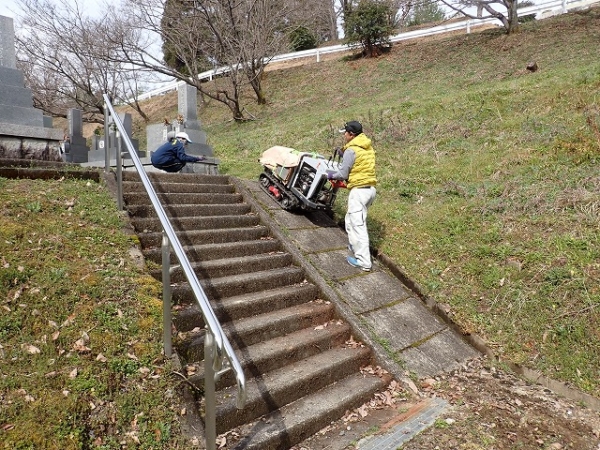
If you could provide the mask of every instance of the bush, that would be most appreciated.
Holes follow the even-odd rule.
[[[289,35],[290,46],[293,51],[298,51],[312,49],[317,47],[318,41],[317,37],[307,28],[303,26],[301,26],[292,30]]]
[[[363,54],[368,57],[378,56],[387,48],[391,46],[389,39],[393,31],[392,14],[391,9],[388,3],[376,0],[362,0],[354,10],[348,11],[346,13],[344,30],[346,38],[344,43],[351,44],[360,43],[363,47]]]

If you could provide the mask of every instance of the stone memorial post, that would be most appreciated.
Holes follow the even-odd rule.
[[[67,114],[68,122],[68,135],[67,139],[68,145],[65,145],[65,161],[76,163],[88,162],[89,147],[86,146],[86,140],[83,136],[83,130],[82,111],[78,109],[69,109]]]
[[[189,135],[192,142],[186,146],[186,153],[198,156],[202,155],[207,157],[205,162],[201,163],[188,164],[182,171],[189,172],[204,173],[213,174],[217,173],[218,162],[213,156],[213,150],[206,142],[206,133],[202,130],[197,111],[197,89],[185,83],[180,83],[178,87],[178,117],[167,123],[159,124],[155,124],[147,126],[147,139],[148,151],[150,154],[166,141],[169,137],[173,136],[180,131],[184,131]]]

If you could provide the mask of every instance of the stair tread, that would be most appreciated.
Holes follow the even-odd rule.
[[[181,246],[190,261],[205,261],[230,257],[229,255],[237,255],[242,256],[251,254],[277,252],[281,250],[281,245],[279,241],[274,239],[255,239],[251,240],[217,243],[187,245]],[[158,262],[162,262],[162,248],[158,247],[152,247],[143,250],[144,256]],[[171,255],[175,255],[172,250]]]
[[[289,266],[287,267],[256,272],[249,274],[240,274],[208,279],[201,279],[200,282],[208,298],[213,300],[217,300],[246,292],[255,292],[280,286],[301,283],[304,279],[304,270],[296,266]],[[172,285],[173,298],[176,303],[185,303],[196,302],[191,296],[192,292],[189,283],[184,282]]]
[[[241,427],[242,441],[233,446],[234,450],[264,450],[279,449],[283,440],[290,446],[303,441],[333,421],[340,418],[345,411],[359,406],[369,400],[376,392],[385,388],[391,379],[387,376],[381,377],[369,374],[355,373],[336,382],[280,408],[277,410]]]
[[[318,326],[332,319],[333,309],[332,305],[321,302],[309,302],[253,316],[222,324],[223,330],[234,348],[243,348],[261,341],[257,339],[267,340],[275,338],[294,331],[313,326]],[[204,329],[186,334],[180,342],[180,349],[197,347],[203,349],[204,341]]]
[[[225,431],[262,416],[293,402],[307,395],[316,389],[321,389],[357,372],[369,363],[370,351],[364,348],[348,348],[338,347],[314,355],[264,374],[246,380],[246,403],[243,409],[237,409],[236,404],[237,386],[230,386],[216,392],[216,414],[219,432]]]
[[[247,204],[241,203],[218,204],[203,205],[187,204],[181,205],[175,204],[167,205],[163,205],[165,212],[169,218],[175,217],[202,216],[222,215],[227,212],[235,214],[246,214],[252,211],[251,207]],[[128,205],[127,209],[130,215],[133,219],[146,217],[150,218],[154,218],[158,217],[156,213],[151,205]]]
[[[262,326],[273,328],[278,323],[292,318],[296,320],[301,320],[302,318],[311,319],[333,311],[333,306],[327,303],[312,301],[279,310],[272,311],[254,316],[238,320],[233,323],[224,324],[223,329],[227,332],[241,333],[253,330]],[[328,317],[325,321],[329,320]]]
[[[254,344],[244,348],[244,351],[237,355],[241,366],[247,374],[250,367],[254,372],[257,368],[266,367],[265,371],[270,371],[280,368],[287,360],[292,362],[307,358],[319,352],[325,351],[340,345],[350,337],[350,328],[348,324],[337,321],[332,321],[324,326],[306,328],[289,334]],[[204,365],[200,364],[199,370],[188,380],[197,385],[202,385],[204,374]],[[231,371],[222,376],[221,386],[225,387],[235,382],[232,370]],[[225,377],[230,378],[226,382],[222,381]]]
[[[191,263],[193,268],[208,268],[219,267],[224,265],[241,264],[255,264],[264,260],[272,261],[276,259],[285,260],[291,259],[290,254],[283,251],[278,251],[274,252],[256,254],[224,258],[223,258],[206,261],[196,261]]]
[[[246,406],[256,402],[264,401],[263,397],[265,393],[276,394],[306,380],[312,380],[318,377],[325,386],[337,380],[333,372],[336,366],[340,369],[347,369],[349,373],[355,371],[348,368],[352,360],[365,360],[369,355],[369,350],[362,348],[347,348],[339,347],[326,350],[317,354],[261,375],[259,377],[247,378],[246,383],[247,398]],[[219,414],[231,409],[236,409],[235,402],[232,398],[237,390],[237,386],[229,386],[216,393]]]
[[[289,266],[294,262],[291,254],[284,252],[278,252],[274,253],[265,253],[250,255],[192,262],[191,266],[199,279],[205,279],[213,277],[226,276],[247,273],[254,273],[263,270]],[[176,282],[185,280],[185,275],[179,264],[173,264],[170,270],[170,277],[172,282]],[[158,279],[162,279],[162,269],[150,271],[154,277]]]
[[[244,231],[248,228],[242,227],[235,227],[231,228],[226,228],[214,230],[201,230],[179,231],[174,231],[178,235],[187,235],[191,236],[196,235],[208,235],[220,232],[235,232]],[[151,231],[146,233],[140,233],[140,237],[147,237],[162,236],[162,231]],[[251,228],[253,229],[266,229],[268,228],[262,225],[258,225]]]
[[[302,268],[295,266],[291,266],[280,268],[256,272],[215,278],[207,279],[199,279],[202,286],[209,285],[217,285],[230,283],[232,279],[244,280],[253,280],[257,278],[264,277],[268,278],[291,272],[303,272]],[[174,289],[183,287],[187,287],[188,283],[186,281],[173,286]]]
[[[205,193],[209,192],[230,193],[236,192],[233,186],[226,184],[204,183],[153,183],[153,187],[157,193],[161,193],[165,192],[172,193]],[[129,192],[146,192],[142,183],[133,181],[123,181],[123,187]]]

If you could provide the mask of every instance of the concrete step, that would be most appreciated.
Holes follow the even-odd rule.
[[[173,194],[182,193],[217,193],[226,194],[235,192],[234,186],[227,184],[215,184],[193,183],[179,183],[153,182],[153,187],[157,193],[169,193]],[[145,188],[141,182],[129,181],[123,183],[124,192],[133,193],[146,193]]]
[[[230,204],[241,203],[243,199],[242,195],[237,193],[156,193],[161,205],[184,204],[200,204],[204,205],[217,204]],[[146,192],[131,193],[127,192],[123,196],[125,204],[129,207],[131,205],[146,205],[150,204],[150,200]]]
[[[190,263],[193,269],[199,279],[208,279],[212,278],[246,274],[290,266],[293,261],[292,256],[288,253],[279,252],[274,254],[263,254],[198,262]],[[171,266],[170,277],[171,283],[185,282],[187,279],[180,265],[175,264]],[[162,281],[162,271],[159,267],[159,269],[149,271],[155,278]]]
[[[212,244],[198,245],[182,247],[190,261],[207,261],[238,256],[238,257],[258,254],[279,252],[282,248],[279,241],[271,238],[262,238],[264,239]],[[152,247],[143,251],[145,258],[160,264],[162,263],[162,248]],[[176,256],[172,251],[170,257],[171,262],[176,261]]]
[[[235,349],[240,349],[255,344],[259,342],[276,338],[305,328],[318,326],[328,322],[333,318],[333,305],[317,302],[309,302],[303,304],[255,316],[242,319],[222,325],[224,332]],[[177,341],[177,348],[185,361],[202,361],[204,348],[204,329],[197,332],[193,332]],[[202,327],[204,323],[200,323],[197,327]]]
[[[223,298],[231,297],[248,293],[254,293],[283,286],[298,284],[305,281],[305,275],[303,270],[298,267],[286,267],[284,268],[220,278],[199,280],[202,287],[208,298],[219,301]],[[192,291],[187,283],[172,286],[172,296],[174,304],[187,303],[191,303],[196,301]]]
[[[211,302],[214,311],[219,320],[223,323],[237,319],[265,313],[271,311],[288,307],[309,301],[316,300],[319,292],[314,284],[304,283],[284,286],[262,291],[247,293]],[[174,322],[177,330],[185,332],[192,329],[202,322],[199,306],[195,303],[181,305],[174,315]]]
[[[184,173],[171,174],[164,172],[148,172],[147,175],[153,185],[163,183],[179,183],[202,184],[221,184],[230,185],[230,177],[226,175],[210,175],[206,174]],[[136,171],[123,171],[123,181],[137,181],[141,183],[139,175]]]
[[[169,205],[162,205],[168,217],[177,217],[181,218],[185,217],[206,216],[239,215],[243,215],[251,212],[251,208],[248,204],[242,203],[228,204],[221,205],[217,204],[205,205],[181,205],[177,204]],[[133,218],[137,218],[158,217],[152,205],[147,204],[141,205],[129,205],[127,208],[129,215]]]
[[[182,246],[189,246],[209,244],[238,242],[250,240],[254,240],[268,237],[268,229],[263,226],[258,226],[251,228],[230,228],[218,230],[202,230],[182,232],[175,232]],[[144,250],[155,247],[160,247],[162,244],[162,232],[151,232],[147,233],[138,233],[139,240]]]
[[[297,362],[247,380],[247,396],[246,407],[240,410],[236,408],[235,400],[236,386],[231,386],[217,392],[217,433],[223,433],[231,429],[254,420],[314,392],[324,388],[359,371],[361,367],[369,364],[370,354],[369,350],[364,348],[346,348],[340,347],[324,351]]]
[[[174,228],[179,231],[210,230],[228,228],[255,227],[260,223],[259,216],[248,214],[246,215],[233,215],[211,216],[205,217],[201,216],[195,217],[171,218],[171,223]],[[158,232],[162,231],[162,224],[158,218],[133,218],[131,221],[136,231],[144,233],[151,232]]]
[[[346,411],[357,407],[369,400],[374,393],[385,388],[391,380],[388,376],[381,378],[368,374],[355,373],[345,378],[327,386],[320,390],[314,391],[302,398],[241,427],[241,436],[239,441],[228,448],[235,450],[277,450],[288,449],[305,440],[335,420],[343,416]]]
[[[318,353],[343,345],[350,338],[350,327],[344,323],[333,321],[321,327],[308,328],[247,347],[239,355],[240,363],[245,373],[252,374],[271,372],[286,365],[312,356]],[[233,371],[228,371],[218,380],[217,389],[223,389],[228,386],[233,386],[236,380]],[[202,390],[204,381],[204,366],[202,365],[196,373],[187,380]]]

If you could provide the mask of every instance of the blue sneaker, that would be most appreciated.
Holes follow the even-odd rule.
[[[346,259],[348,263],[349,264],[354,267],[358,268],[366,272],[370,272],[371,270],[371,268],[369,268],[361,266],[356,258],[349,256]]]

